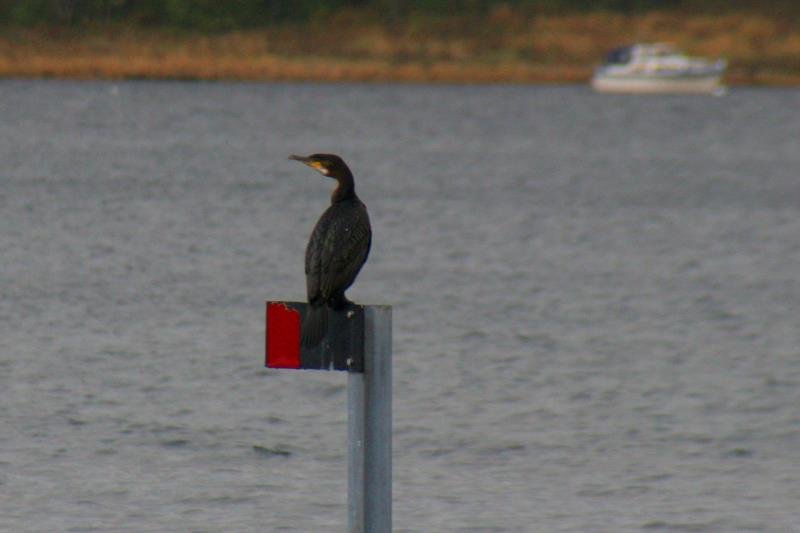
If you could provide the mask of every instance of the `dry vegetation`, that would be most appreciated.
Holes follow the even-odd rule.
[[[292,26],[207,35],[161,30],[124,27],[57,30],[7,30],[0,35],[0,76],[87,78],[131,78],[364,81],[513,82],[582,82],[589,78],[592,68],[609,48],[634,41],[668,41],[695,55],[728,57],[731,64],[726,81],[735,84],[800,84],[800,26],[780,18],[748,14],[686,16],[678,13],[651,13],[633,17],[604,13],[577,15],[526,15],[501,6],[484,18],[413,19],[391,27],[364,13],[341,12],[328,19],[300,27]]]

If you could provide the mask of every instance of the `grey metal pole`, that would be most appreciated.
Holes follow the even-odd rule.
[[[364,373],[348,372],[348,515],[349,533],[362,533],[364,529],[364,499],[365,495],[364,472],[365,406],[364,402],[365,384]]]
[[[348,520],[350,533],[390,533],[392,526],[392,379],[391,349],[392,343],[391,306],[370,306],[365,309],[364,373],[348,372]]]

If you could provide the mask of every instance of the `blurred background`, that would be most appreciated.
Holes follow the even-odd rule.
[[[632,42],[667,41],[692,54],[727,58],[731,62],[725,81],[734,84],[797,84],[800,79],[800,4],[791,0],[758,1],[644,0],[372,0],[244,0],[233,2],[174,0],[164,1],[102,0],[6,0],[0,3],[0,75],[129,78],[433,81],[468,82],[583,82],[609,49]]]

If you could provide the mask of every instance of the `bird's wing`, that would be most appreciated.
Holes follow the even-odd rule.
[[[322,270],[323,244],[326,238],[326,225],[325,220],[328,215],[326,211],[317,223],[311,235],[306,249],[305,264],[305,269],[307,288],[307,297],[309,302],[313,303],[321,297],[320,286]]]
[[[368,215],[362,204],[351,216],[339,218],[333,221],[326,234],[319,263],[320,270],[319,283],[319,292],[325,298],[329,298],[335,291],[344,291],[350,286],[366,260],[368,255],[371,243],[371,230]]]

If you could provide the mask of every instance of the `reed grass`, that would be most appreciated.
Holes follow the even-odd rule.
[[[691,54],[730,59],[727,83],[746,84],[794,85],[800,83],[800,25],[777,17],[739,13],[718,16],[657,12],[635,16],[601,13],[538,16],[500,6],[484,18],[457,16],[439,19],[412,19],[391,26],[366,12],[342,11],[303,26],[288,26],[214,34],[200,34],[123,26],[61,29],[4,29],[0,35],[0,77],[27,77],[135,79],[209,79],[278,80],[518,83],[562,83],[587,81],[593,67],[609,48],[636,41],[670,41]]]

